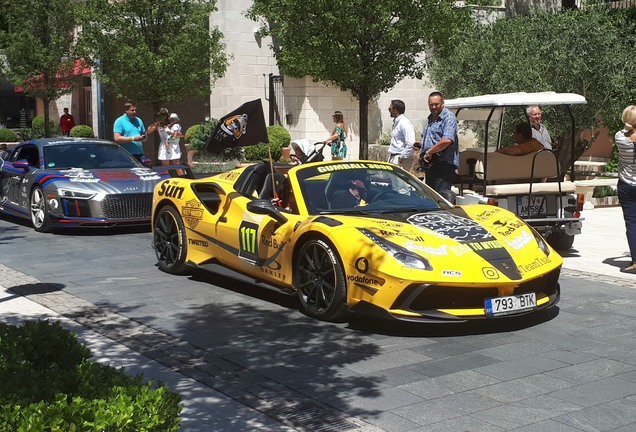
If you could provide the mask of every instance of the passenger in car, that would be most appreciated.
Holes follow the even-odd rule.
[[[525,122],[516,124],[513,134],[513,140],[514,144],[509,146],[498,149],[495,152],[514,156],[519,156],[544,149],[544,146],[537,140],[532,137],[532,128],[530,124]]]

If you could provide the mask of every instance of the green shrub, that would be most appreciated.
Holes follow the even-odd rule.
[[[17,135],[13,130],[4,128],[0,128],[0,142],[13,142],[17,141]]]
[[[189,148],[195,150],[203,151],[210,139],[219,121],[215,118],[210,120],[190,127],[186,132],[185,139],[189,144]],[[224,150],[219,156],[220,160],[225,161],[242,160],[243,156],[242,149],[239,147],[232,147]]]
[[[609,161],[605,164],[604,171],[609,172],[617,172],[618,170],[618,163],[619,155],[617,147],[614,144],[610,157]]]
[[[188,128],[184,135],[184,138],[185,142],[190,143],[194,134],[195,134],[197,130],[200,126],[199,124],[195,124]]]
[[[280,125],[272,125],[267,127],[267,133],[269,142],[273,144],[280,144],[281,147],[288,147],[291,142],[291,135],[288,130],[284,127]]]
[[[32,121],[30,136],[31,139],[45,138],[44,120],[44,116],[40,115],[35,117]],[[60,134],[59,128],[52,119],[49,119],[49,137],[59,136]]]
[[[208,143],[216,126],[218,123],[218,119],[211,119],[200,124],[192,126],[187,130],[185,135],[185,139],[189,144],[190,149],[197,150],[204,150]]]
[[[243,152],[246,160],[252,162],[256,162],[264,160],[269,160],[270,156],[269,155],[268,144],[258,144],[260,145],[249,146],[244,148]],[[282,152],[282,146],[279,144],[270,143],[269,146],[271,146],[271,156],[272,160],[277,161],[281,158]]]
[[[617,196],[617,191],[614,187],[607,185],[603,186],[597,186],[594,188],[593,195],[591,195],[595,198],[600,198],[610,196]]]
[[[89,350],[77,340],[75,335],[63,329],[58,322],[38,321],[27,321],[19,327],[0,324],[0,431],[85,431],[106,430],[129,431],[177,431],[179,426],[180,396],[169,391],[160,383],[156,386],[151,382],[144,384],[142,376],[129,376],[121,369],[86,361],[91,355]]]
[[[24,128],[19,130],[19,139],[23,141],[28,140],[32,138],[32,133],[30,128]]]
[[[282,148],[288,146],[291,141],[291,136],[287,130],[287,129],[279,125],[272,125],[267,127],[267,131],[269,144],[271,148],[271,156],[272,160],[277,161],[281,158],[282,152]],[[260,144],[258,145],[245,147],[243,151],[246,160],[248,161],[255,162],[263,160],[269,160],[269,155],[268,144]]]
[[[389,146],[391,142],[391,130],[387,130],[389,131],[384,131],[381,136],[377,139],[376,144],[379,145]]]
[[[94,138],[95,136],[93,130],[90,126],[84,125],[77,125],[72,128],[69,134],[69,136],[73,137],[88,138]]]

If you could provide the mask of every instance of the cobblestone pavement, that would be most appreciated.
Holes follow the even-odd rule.
[[[558,311],[529,318],[446,326],[428,326],[358,320],[343,324],[321,323],[299,314],[293,298],[202,271],[189,278],[171,276],[156,270],[148,232],[118,232],[108,236],[89,233],[66,235],[41,235],[24,226],[0,219],[0,285],[10,290],[0,300],[0,315],[4,321],[28,318],[28,307],[51,317],[63,317],[73,329],[86,328],[98,341],[109,340],[140,356],[131,359],[128,366],[149,376],[171,373],[187,379],[187,385],[173,384],[185,396],[184,431],[304,430],[309,431],[622,431],[636,431],[636,280],[618,273],[625,247],[620,244],[621,230],[599,260],[584,251],[588,241],[575,242],[575,251],[566,257],[561,280],[563,296]],[[92,339],[97,357],[114,364],[121,360],[116,352],[108,354]]]

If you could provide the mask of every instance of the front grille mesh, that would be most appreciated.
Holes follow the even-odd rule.
[[[102,202],[102,207],[105,218],[114,219],[123,219],[150,218],[152,203],[152,193],[138,193],[136,194],[119,194],[107,195]]]
[[[422,311],[438,309],[463,309],[484,308],[484,299],[499,297],[497,287],[478,288],[469,286],[461,287],[438,285],[414,284],[405,290],[398,298],[392,307],[399,309],[407,309],[415,311]],[[514,295],[518,295],[535,292],[538,297],[545,296],[553,297],[558,295],[558,280],[561,269],[556,269],[543,276],[520,284],[514,291]]]

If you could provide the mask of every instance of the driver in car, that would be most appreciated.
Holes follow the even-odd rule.
[[[332,201],[332,208],[338,209],[341,208],[349,208],[358,207],[366,205],[367,193],[367,189],[363,181],[358,179],[356,179],[349,182],[347,189],[339,190],[335,192]]]

